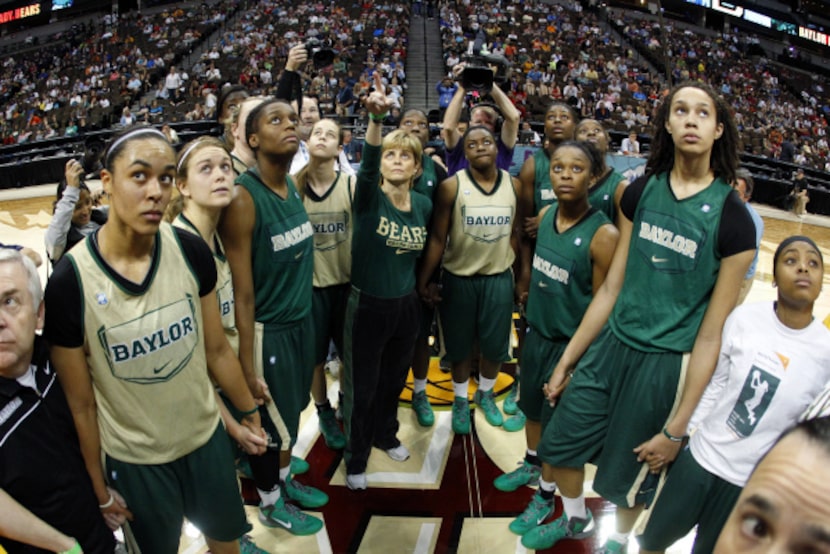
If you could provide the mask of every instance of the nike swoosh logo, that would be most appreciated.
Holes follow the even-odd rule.
[[[669,260],[666,258],[657,258],[656,256],[652,255],[651,260],[652,263],[661,263],[666,262]]]
[[[275,518],[274,519],[275,522],[281,525],[286,529],[291,529],[292,527],[292,523]]]
[[[169,361],[159,368],[154,368],[153,371],[154,374],[158,374],[165,370],[165,369],[170,363],[170,361]]]
[[[303,253],[302,251],[295,254],[294,258],[297,259],[298,259],[302,256],[304,252]]]
[[[405,254],[411,252],[410,250],[406,249],[402,249],[398,248],[400,249],[396,249],[395,253],[396,255]]]
[[[539,283],[539,287],[542,288],[547,288],[548,286],[546,282],[540,281]]]

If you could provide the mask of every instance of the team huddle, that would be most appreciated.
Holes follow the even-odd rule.
[[[808,236],[789,237],[778,246],[772,264],[778,300],[735,307],[744,278],[757,253],[756,225],[732,185],[738,180],[738,133],[728,106],[708,85],[687,82],[672,89],[657,110],[645,176],[630,183],[604,161],[610,142],[600,122],[579,119],[570,105],[554,101],[545,114],[545,143],[514,178],[506,170],[518,131],[518,114],[497,86],[492,93],[495,106],[473,106],[468,123],[461,121],[462,86],[445,112],[446,161],[427,154],[428,116],[418,110],[404,111],[398,130],[381,132],[391,103],[376,72],[374,91],[364,100],[369,119],[357,175],[341,161],[344,130],[332,119],[304,120],[301,107],[277,98],[239,98],[227,138],[200,137],[177,150],[153,127],[132,127],[113,138],[103,155],[101,181],[110,201],[107,222],[92,226],[85,218],[46,284],[44,336],[24,365],[1,369],[4,382],[31,371],[37,391],[54,367],[80,444],[67,457],[82,474],[75,515],[51,520],[47,511],[30,510],[59,531],[36,546],[62,552],[113,552],[112,529],[129,523],[129,540],[144,553],[177,552],[184,517],[201,530],[212,553],[254,551],[234,469],[244,467],[260,494],[259,522],[303,536],[320,532],[323,521],[301,510],[323,507],[329,496],[297,479],[309,464],[290,455],[311,393],[327,446],[344,450],[347,488],[357,492],[370,486],[366,465],[374,447],[399,462],[411,455],[398,436],[398,399],[411,367],[414,378],[412,409],[423,427],[435,423],[425,392],[429,329],[435,317],[453,382],[452,429],[457,434],[471,433],[468,385],[476,358],[479,375],[474,401],[490,425],[525,430],[528,451],[517,469],[494,480],[496,490],[539,485],[529,504],[508,526],[528,549],[547,549],[563,539],[585,539],[597,530],[583,492],[586,463],[597,465],[593,489],[616,506],[617,525],[602,552],[623,552],[645,505],[652,508],[637,537],[644,552],[662,552],[697,526],[696,552],[736,552],[744,538],[730,535],[730,513],[746,505],[749,476],[762,457],[811,405],[812,415],[824,415],[821,394],[830,379],[830,332],[811,314],[824,279],[822,252]],[[511,317],[517,304],[524,315],[514,416],[505,420],[492,391],[502,364],[510,359]],[[337,410],[328,399],[324,366],[332,342],[343,361]],[[782,445],[824,433],[821,418],[784,437]],[[19,258],[0,258],[0,276],[10,272]],[[550,522],[557,488],[565,511]],[[79,186],[66,169],[73,200]],[[32,315],[39,309],[39,294],[31,294]],[[291,169],[298,155],[307,157],[304,167]],[[830,520],[814,523],[828,536]]]

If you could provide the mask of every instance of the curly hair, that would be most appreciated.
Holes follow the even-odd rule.
[[[710,157],[710,166],[716,175],[728,183],[733,182],[740,162],[739,157],[741,142],[731,109],[725,100],[708,84],[695,81],[686,81],[675,86],[657,109],[653,123],[654,127],[651,143],[651,151],[646,166],[646,176],[668,172],[673,168],[675,159],[675,146],[673,138],[666,128],[669,118],[672,101],[679,90],[686,88],[697,88],[711,98],[715,107],[716,123],[723,124],[723,133],[714,142]]]

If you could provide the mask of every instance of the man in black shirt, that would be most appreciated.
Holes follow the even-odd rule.
[[[49,363],[45,345],[35,333],[43,324],[42,290],[35,265],[15,250],[0,248],[0,515],[0,544],[10,554],[43,552],[78,553],[113,553],[115,546],[113,534],[107,527],[96,500],[81,454],[72,418],[61,388]]]

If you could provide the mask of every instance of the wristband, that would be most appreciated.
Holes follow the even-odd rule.
[[[370,113],[369,115],[369,119],[376,122],[382,123],[388,115],[388,112],[385,112],[385,113],[377,115],[377,114]]]
[[[111,507],[114,503],[115,501],[114,496],[110,493],[108,501],[105,504],[99,505],[99,508],[103,510],[104,509]]]
[[[254,414],[258,412],[259,406],[253,406],[255,407],[247,411],[242,411],[241,413],[242,417],[246,417]]]
[[[679,437],[674,436],[668,432],[667,428],[665,426],[662,430],[663,435],[670,440],[670,441],[679,443],[680,442],[681,442],[688,437],[685,436]]]
[[[80,545],[76,539],[73,547],[68,550],[59,552],[58,554],[83,554],[83,551]]]

